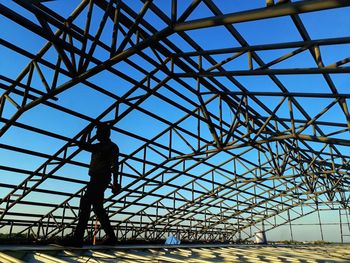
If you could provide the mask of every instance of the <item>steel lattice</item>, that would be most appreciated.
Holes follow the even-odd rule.
[[[123,176],[123,192],[115,196],[108,190],[105,203],[119,239],[159,240],[173,233],[186,240],[227,241],[252,237],[256,229],[270,230],[316,211],[321,204],[333,209],[349,209],[349,140],[350,118],[348,103],[349,97],[337,76],[347,77],[350,72],[346,47],[350,42],[350,36],[337,36],[330,38],[313,38],[303,20],[303,15],[312,15],[333,10],[349,11],[350,1],[339,0],[271,1],[255,1],[251,9],[241,10],[232,3],[232,11],[225,11],[220,0],[169,1],[141,0],[137,1],[101,0],[72,1],[76,7],[70,14],[50,2],[16,0],[9,3],[0,3],[1,18],[23,33],[22,42],[0,34],[0,55],[15,59],[1,64],[0,81],[0,137],[1,203],[1,228],[6,232],[28,233],[38,239],[70,234],[77,221],[78,203],[87,181],[88,156],[74,144],[92,122],[109,120],[113,123],[113,139],[121,148],[120,170]],[[277,22],[284,18],[299,36],[292,41],[270,42],[266,40],[252,44],[245,37],[246,33],[239,25],[246,23],[257,30],[263,21]],[[211,47],[204,39],[220,35],[232,39],[232,45]],[[329,62],[327,50],[339,47],[339,59]],[[311,83],[316,79],[324,85],[303,90],[302,82]],[[17,57],[28,62],[24,65],[16,65]],[[4,65],[12,63],[16,70],[10,71]],[[251,82],[252,78],[261,80],[261,86]]]

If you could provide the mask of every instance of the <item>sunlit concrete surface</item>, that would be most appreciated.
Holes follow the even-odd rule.
[[[269,245],[265,246],[247,245],[225,246],[227,245],[215,246],[211,245],[207,246],[200,245],[182,246],[111,246],[107,247],[85,246],[83,248],[71,249],[67,249],[56,246],[0,246],[0,262],[9,262],[13,263],[28,262],[91,262],[178,262],[192,262],[196,263],[215,262],[307,262],[350,262],[350,245]]]

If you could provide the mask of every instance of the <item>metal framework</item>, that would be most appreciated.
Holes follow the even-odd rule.
[[[172,233],[185,240],[200,241],[230,241],[252,237],[257,229],[269,230],[318,211],[320,205],[339,211],[349,209],[349,141],[350,118],[348,103],[350,95],[342,86],[341,77],[348,77],[350,35],[336,35],[325,38],[313,37],[303,19],[314,15],[319,17],[335,10],[349,13],[350,2],[345,0],[251,1],[251,7],[241,10],[238,1],[232,1],[232,10],[225,10],[222,1],[210,0],[176,1],[128,0],[93,0],[71,1],[77,7],[70,13],[59,5],[64,1],[15,0],[9,3],[0,3],[1,21],[11,24],[12,34],[24,34],[20,41],[9,34],[0,34],[0,96],[0,199],[0,226],[3,233],[27,233],[39,240],[69,234],[76,225],[79,199],[85,189],[89,157],[74,144],[92,122],[109,120],[114,124],[112,135],[121,150],[120,171],[123,176],[123,192],[118,195],[106,194],[105,205],[120,240],[159,240]],[[269,24],[271,36],[250,45],[243,25],[249,30],[261,30]],[[299,34],[297,38],[273,38],[274,31],[282,21]],[[204,39],[221,35],[233,44],[229,46],[212,45]],[[327,55],[333,47],[338,49],[337,59]]]

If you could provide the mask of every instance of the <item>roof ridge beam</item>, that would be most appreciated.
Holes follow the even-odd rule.
[[[189,21],[175,24],[172,29],[177,32],[191,30],[223,25],[250,21],[284,16],[303,13],[311,12],[343,7],[350,6],[350,1],[346,0],[304,0],[306,1],[292,3],[292,2],[287,3],[280,5],[276,5],[271,7],[255,9],[241,12],[232,13],[220,16],[214,16],[206,18]]]

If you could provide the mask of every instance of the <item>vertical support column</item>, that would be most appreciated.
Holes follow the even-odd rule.
[[[223,140],[223,116],[222,101],[222,97],[220,94],[219,99],[219,114],[220,130],[220,140]]]
[[[120,103],[118,102],[115,107],[115,113],[114,120],[116,123],[119,117],[119,109]]]
[[[291,237],[291,241],[294,241],[294,238],[292,226],[290,214],[290,210],[287,210],[288,215],[288,219],[290,231]]]
[[[319,209],[317,209],[318,218],[319,222],[320,232],[322,241],[324,241],[323,231],[322,226],[321,220],[320,213]]]
[[[171,157],[171,153],[172,149],[171,151],[172,147],[172,129],[170,129],[169,134],[169,149],[168,156],[169,160]]]
[[[198,108],[198,112],[197,127],[197,149],[199,152],[200,148],[200,137],[201,133],[200,128],[201,130],[200,123],[200,112],[201,112]]]
[[[347,126],[350,131],[350,115],[347,103],[345,98],[342,98],[338,101],[340,101],[340,104],[347,120]]]
[[[288,103],[290,115],[291,123],[292,134],[295,136],[295,123],[294,121],[293,106],[291,97],[288,97]]]
[[[111,56],[112,58],[116,51],[117,42],[118,38],[119,24],[119,19],[120,5],[119,0],[118,0],[116,4],[116,7],[114,12],[113,25],[112,39],[111,46]]]
[[[125,224],[125,231],[124,240],[127,240],[128,226],[128,221],[126,221]]]
[[[50,219],[52,217],[48,217],[47,222],[47,224],[45,234],[45,238],[47,238],[48,233],[49,229]]]
[[[197,132],[198,152],[200,148],[200,117],[201,113],[200,106],[198,110],[197,128]],[[199,100],[199,103],[202,104],[201,100],[200,99],[201,93],[200,95],[201,89],[200,78],[198,77],[196,81],[197,81],[197,92]],[[202,58],[200,55],[198,58],[198,70],[201,71],[202,65]],[[204,116],[204,113],[203,114]]]
[[[215,187],[214,182],[215,182],[214,171],[211,172],[212,178],[212,192],[214,196],[214,194]],[[220,204],[221,206],[221,203]]]
[[[245,122],[247,130],[248,138],[251,139],[251,132],[249,120],[248,107],[248,96],[244,96],[245,113]]]
[[[41,238],[40,237],[40,233],[41,227],[42,222],[40,221],[38,222],[37,233],[37,239]]]
[[[145,177],[146,169],[146,165],[147,151],[147,147],[144,148],[143,157],[142,172],[142,177]]]
[[[66,203],[63,207],[62,217],[61,222],[61,226],[63,227],[64,226],[64,222],[66,209],[67,204]],[[62,231],[61,230],[62,234],[62,239],[64,236],[64,231],[65,233],[64,229],[64,227]]]
[[[346,224],[348,229],[347,232],[348,233],[350,233],[350,227],[349,218],[349,214],[348,209],[350,208],[344,208],[346,219],[346,223],[344,224]],[[347,236],[349,236],[348,234]]]
[[[342,220],[341,207],[339,207],[339,219],[340,231],[340,235],[341,243],[344,243],[343,237],[343,233]]]
[[[173,24],[176,23],[177,19],[177,0],[172,0],[171,7],[171,19]]]
[[[1,96],[0,99],[0,116],[1,118],[4,110],[4,109],[6,98],[5,96]]]
[[[9,233],[9,238],[13,237],[12,236],[13,228],[13,221],[11,221]]]
[[[248,53],[248,64],[249,70],[253,70],[253,66],[252,53],[250,50]]]
[[[322,68],[324,65],[322,61],[321,54],[320,50],[318,45],[316,45],[313,47],[314,49],[315,58],[319,68]]]
[[[23,108],[27,103],[27,101],[29,92],[29,88],[31,85],[33,75],[34,71],[34,65],[33,67],[34,62],[34,60],[33,63],[31,63],[29,64],[29,68],[27,80],[27,85],[26,87],[23,95],[23,99],[21,105]],[[56,68],[55,75],[57,71],[58,73],[58,68],[57,70]],[[1,112],[0,115],[1,117]]]

